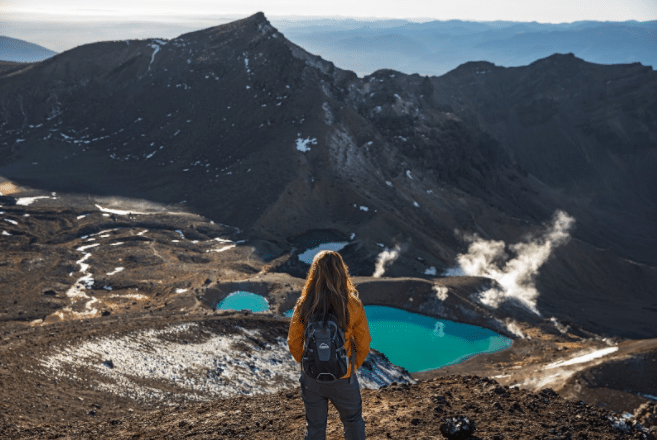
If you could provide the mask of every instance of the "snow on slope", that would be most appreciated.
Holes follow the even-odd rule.
[[[41,360],[41,365],[56,377],[65,377],[75,380],[81,380],[78,372],[85,370],[96,373],[91,377],[98,377],[87,386],[141,401],[172,402],[182,399],[196,401],[207,401],[239,395],[256,395],[297,387],[300,368],[291,355],[284,338],[278,338],[275,344],[264,343],[259,347],[253,340],[264,341],[260,330],[238,328],[238,332],[231,334],[217,334],[196,324],[187,323],[171,326],[162,330],[144,330],[120,336],[110,336],[67,347]],[[400,368],[393,365],[381,354],[372,351],[358,372],[361,387],[375,389],[393,382],[404,383],[415,383],[409,374]],[[183,335],[192,334],[202,337],[202,343],[176,339]]]

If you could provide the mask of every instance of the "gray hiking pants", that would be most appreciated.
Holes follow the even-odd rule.
[[[345,440],[365,440],[365,423],[362,416],[362,402],[358,380],[354,373],[353,383],[349,384],[348,378],[338,380],[331,383],[320,382],[308,377],[303,371],[300,378],[301,394],[305,406],[306,420],[306,429],[305,440],[326,440],[326,434],[328,407],[328,400],[332,402],[339,414],[344,427],[344,434]]]

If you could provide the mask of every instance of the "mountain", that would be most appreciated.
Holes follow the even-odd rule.
[[[484,60],[505,66],[521,66],[556,53],[573,53],[578,57],[594,63],[609,64],[640,62],[654,67],[657,61],[653,44],[657,30],[657,22],[606,22],[584,21],[556,24],[529,22],[473,22],[457,20],[433,21],[422,23],[386,21],[322,20],[275,20],[274,24],[291,40],[308,50],[362,75],[366,75],[380,68],[387,68],[409,73],[441,75],[468,61]]]
[[[292,44],[259,13],[252,17],[174,38],[103,42],[75,48],[38,63],[0,62],[0,409],[0,433],[3,438],[58,436],[170,437],[219,435],[261,438],[298,437],[304,423],[295,387],[298,369],[284,342],[290,319],[284,317],[300,296],[308,266],[302,256],[322,243],[340,247],[362,301],[489,328],[514,340],[507,350],[479,355],[442,369],[409,374],[374,351],[359,376],[382,390],[364,390],[364,409],[372,437],[434,437],[448,418],[465,415],[477,423],[476,437],[556,435],[566,438],[646,438],[655,427],[654,406],[645,404],[657,394],[655,307],[655,194],[656,74],[643,64],[596,65],[569,54],[554,54],[525,66],[506,68],[482,61],[466,63],[438,78],[381,70],[362,78]],[[264,296],[270,309],[261,313],[216,310],[221,301],[237,290]],[[608,411],[638,411],[633,421]]]
[[[512,244],[540,234],[559,209],[576,218],[572,241],[556,249],[535,279],[541,291],[533,321],[551,316],[594,332],[629,337],[655,337],[652,287],[657,280],[655,183],[657,116],[655,71],[639,64],[605,66],[588,63],[573,56],[557,54],[523,67],[503,68],[484,62],[468,63],[440,77],[422,77],[383,69],[363,79],[295,46],[259,13],[241,21],[187,34],[169,41],[155,39],[87,44],[38,63],[10,68],[0,78],[2,133],[0,140],[0,175],[26,186],[54,191],[142,198],[165,204],[180,204],[218,222],[241,229],[277,251],[257,251],[275,258],[293,251],[319,231],[337,241],[352,241],[345,251],[354,275],[371,275],[383,246],[404,248],[386,273],[392,276],[419,276],[447,271],[469,247],[463,233]],[[305,268],[283,264],[272,269],[303,276]],[[518,317],[513,304],[525,298],[505,295],[509,315]]]
[[[22,62],[25,63],[38,62],[51,57],[57,53],[36,44],[4,36],[0,36],[0,61]]]

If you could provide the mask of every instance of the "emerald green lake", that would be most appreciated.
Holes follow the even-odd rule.
[[[476,354],[496,352],[511,347],[512,340],[485,328],[429,317],[390,307],[373,305],[364,307],[365,309],[372,339],[371,347],[385,354],[393,364],[404,367],[411,373],[433,369],[460,362]]]
[[[266,299],[259,295],[250,292],[242,291],[237,291],[230,294],[216,306],[218,310],[242,310],[246,309],[255,312],[261,312],[269,310],[269,305]]]
[[[368,305],[365,310],[372,339],[371,347],[385,354],[393,364],[406,368],[410,373],[440,368],[444,366],[460,362],[479,353],[489,353],[502,350],[511,346],[512,340],[485,328],[430,317],[386,306]],[[293,309],[286,312],[285,316],[292,317]]]

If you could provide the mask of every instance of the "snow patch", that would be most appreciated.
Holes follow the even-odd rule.
[[[149,46],[154,49],[147,71],[150,71],[152,63],[153,63],[155,56],[159,51],[160,50],[160,46],[157,44],[150,44]]]
[[[317,254],[323,251],[328,250],[332,251],[337,252],[342,249],[350,243],[348,242],[329,242],[327,243],[323,243],[316,247],[309,249],[302,253],[298,256],[299,260],[305,263],[310,265]]]
[[[124,335],[104,337],[63,348],[60,352],[40,359],[41,366],[52,376],[73,379],[82,371],[92,371],[95,378],[92,387],[141,402],[159,402],[174,405],[176,400],[183,398],[190,401],[208,401],[235,396],[267,394],[298,387],[299,368],[289,351],[285,338],[280,337],[256,346],[252,340],[266,340],[259,329],[251,330],[237,327],[233,334],[217,334],[203,328],[197,324],[185,323],[158,330],[141,330]],[[372,351],[357,374],[362,387],[375,389],[393,383],[414,383],[413,379],[400,368],[391,364],[379,353]],[[201,336],[204,341],[188,343],[172,341],[172,337],[188,333]],[[161,389],[143,385],[144,379],[167,382]],[[112,368],[108,368],[107,360],[112,360]],[[249,350],[235,349],[246,346]]]
[[[141,212],[133,211],[129,211],[112,209],[104,208],[97,204],[94,205],[101,211],[107,213],[118,215],[144,215],[155,214],[153,213]]]
[[[546,370],[561,367],[582,363],[589,362],[596,359],[606,356],[617,351],[618,351],[618,347],[610,347],[599,350],[580,356],[564,361],[560,361],[550,364],[545,367]]]
[[[296,141],[296,148],[297,150],[305,153],[306,152],[310,151],[310,147],[308,147],[309,144],[316,145],[317,143],[317,139],[315,138],[312,139],[308,138],[304,139],[299,137]]]
[[[35,201],[39,199],[51,199],[51,197],[47,196],[37,196],[35,197],[23,197],[16,200],[16,205],[27,206],[31,205]]]
[[[144,300],[148,299],[148,297],[144,295],[140,294],[114,294],[109,297],[111,298],[127,298],[139,300]]]
[[[100,243],[96,243],[90,245],[82,246],[76,249],[79,252],[83,252],[88,249],[95,247],[100,246]]]

